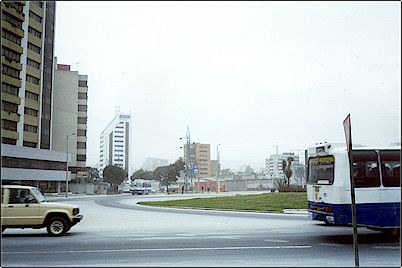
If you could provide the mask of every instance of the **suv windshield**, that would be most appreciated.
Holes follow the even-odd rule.
[[[31,190],[38,202],[47,202],[46,198],[43,195],[37,188],[32,188]]]

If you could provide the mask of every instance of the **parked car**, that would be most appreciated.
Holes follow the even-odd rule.
[[[2,185],[1,190],[2,197],[1,204],[1,218],[2,232],[8,228],[32,228],[36,229],[43,228],[47,228],[47,232],[52,236],[59,236],[67,232],[75,225],[83,219],[83,216],[79,214],[79,207],[75,205],[52,202],[47,201],[38,188],[30,186],[16,185]]]

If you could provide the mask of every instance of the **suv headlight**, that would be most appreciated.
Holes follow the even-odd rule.
[[[79,213],[79,208],[74,208],[72,212],[73,216],[80,214]]]

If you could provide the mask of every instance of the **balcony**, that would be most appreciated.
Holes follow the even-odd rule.
[[[3,74],[1,74],[1,80],[6,83],[16,86],[16,87],[21,88],[21,79],[17,79],[13,77]]]
[[[17,35],[22,38],[24,37],[24,31],[20,28],[19,28],[4,20],[2,20],[1,23],[2,28],[3,28],[11,32],[16,34]]]
[[[20,120],[20,115],[16,113],[6,111],[2,110],[1,111],[1,118],[7,120],[9,120],[15,122],[19,122]]]
[[[25,19],[25,14],[21,12],[21,13],[14,8],[9,4],[5,2],[3,6],[2,4],[2,10],[5,11],[10,14],[16,18],[21,21],[24,21]]]
[[[31,18],[29,18],[29,26],[38,31],[42,33],[43,31],[43,24]],[[43,17],[42,20],[43,22]]]
[[[2,92],[1,97],[2,100],[12,103],[19,105],[20,105],[21,101],[21,99],[17,96],[6,92]]]
[[[19,137],[19,135],[17,131],[14,131],[2,129],[1,132],[1,137],[12,139],[18,139]]]
[[[25,141],[37,143],[38,141],[38,134],[36,133],[24,131],[23,134],[23,140]]]
[[[42,48],[42,39],[33,35],[34,34],[28,33],[28,41],[33,44],[41,48]]]
[[[31,92],[38,94],[40,94],[40,86],[36,84],[26,81],[26,89]]]
[[[2,64],[4,64],[20,71],[22,70],[22,64],[21,64],[10,58],[3,56],[2,55],[1,60]]]
[[[13,42],[2,37],[1,40],[2,46],[3,46],[12,50],[19,54],[22,54],[23,52],[23,48],[19,45]]]

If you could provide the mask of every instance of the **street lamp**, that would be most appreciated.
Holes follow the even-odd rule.
[[[220,158],[219,153],[219,146],[222,144],[218,144],[217,147],[217,166],[218,170],[217,175],[217,184],[216,182],[217,187],[216,192],[218,193],[220,192],[219,185],[219,180],[220,166],[219,162]]]
[[[73,133],[66,136],[66,147],[67,145],[66,150],[66,197],[68,197],[68,138],[71,136],[75,135],[77,133]]]

